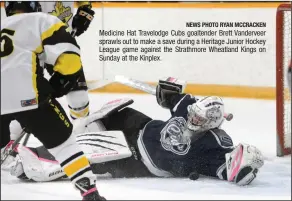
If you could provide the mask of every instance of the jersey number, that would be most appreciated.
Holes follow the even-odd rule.
[[[10,38],[14,35],[15,31],[7,29],[3,29],[2,31],[1,29],[0,46],[1,44],[0,58],[5,57],[11,54],[12,53],[14,48],[12,39]]]

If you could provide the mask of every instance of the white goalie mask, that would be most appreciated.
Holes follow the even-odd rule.
[[[193,104],[188,106],[188,115],[187,128],[192,131],[196,133],[204,132],[204,131],[215,128],[219,128],[223,122],[224,120],[224,104],[221,98],[219,97],[213,96],[209,96],[201,99],[197,101],[197,102]]]

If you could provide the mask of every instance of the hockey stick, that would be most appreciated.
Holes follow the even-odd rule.
[[[109,84],[116,82],[133,88],[143,91],[152,95],[156,95],[156,86],[150,85],[144,82],[130,78],[120,75],[116,75],[114,79],[107,79],[103,80],[95,81],[91,83],[88,83],[88,89],[91,90],[92,90],[103,87]],[[231,113],[226,113],[225,112],[224,117],[227,121],[231,121],[233,118],[233,114]]]
[[[89,90],[94,90],[100,88],[101,88],[107,85],[115,82],[115,80],[107,79],[100,79],[102,80],[98,80],[87,82],[88,91]]]
[[[118,75],[113,79],[104,79],[92,81],[87,83],[88,90],[93,90],[101,88],[108,85],[109,84],[115,83],[115,82],[143,91],[150,94],[155,95],[155,89],[153,89],[153,86],[149,85],[150,84],[139,82],[141,81],[134,80],[130,78],[127,78],[123,76]],[[132,83],[134,82],[135,84]]]
[[[27,133],[24,140],[22,144],[24,146],[26,146],[31,135],[30,133]]]
[[[24,136],[26,135],[25,128],[23,128],[21,133],[19,137],[13,142],[11,146],[11,150],[7,151],[9,152],[3,152],[5,153],[1,154],[1,165],[3,164],[6,159],[7,159],[9,155],[13,155],[16,152],[15,149]],[[26,142],[28,139],[26,140],[25,138]]]
[[[127,86],[132,87],[150,94],[155,95],[156,95],[156,86],[153,86],[141,81],[130,78],[125,77],[125,76],[124,76],[119,75],[115,76],[115,81],[119,83],[123,84]],[[231,121],[233,118],[233,114],[231,113],[226,113],[225,112],[224,117],[227,121]]]
[[[113,80],[105,79],[101,80],[97,80],[90,82],[85,83],[87,84],[88,90],[92,90],[100,88],[109,84],[113,82]],[[76,28],[72,30],[71,35],[74,39],[77,31],[77,30]]]
[[[77,31],[77,30],[76,28],[72,30],[71,35],[74,39]]]

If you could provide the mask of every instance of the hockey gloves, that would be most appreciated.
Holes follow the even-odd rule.
[[[173,95],[175,95],[179,94],[183,92],[185,86],[185,82],[183,82],[174,78],[168,77],[170,78],[162,79],[164,80],[159,80],[159,82],[156,88],[156,95],[157,103],[164,108],[165,108],[169,109],[171,106],[171,102]]]
[[[259,169],[264,165],[264,160],[263,156],[259,150],[255,147],[251,145],[245,144],[240,143],[231,153],[227,153],[225,156],[226,160],[226,164],[227,180],[231,182],[233,182],[240,186],[248,185],[249,184],[255,179]]]
[[[52,97],[57,98],[61,97],[68,94],[71,90],[77,83],[81,75],[81,70],[79,70],[79,71],[71,75],[63,75],[58,72],[55,72],[50,79],[49,82],[54,90]]]
[[[91,6],[85,5],[79,7],[76,14],[75,15],[73,19],[72,26],[73,30],[76,29],[76,36],[80,36],[82,34],[88,29],[89,25],[94,17],[95,12],[91,9]]]

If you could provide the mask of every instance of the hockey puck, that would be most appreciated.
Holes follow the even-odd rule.
[[[190,173],[189,178],[191,180],[197,180],[199,177],[199,172],[198,174],[195,170],[194,172]]]
[[[231,113],[227,114],[228,115],[224,118],[228,121],[231,121],[233,119],[233,115],[234,114]]]

